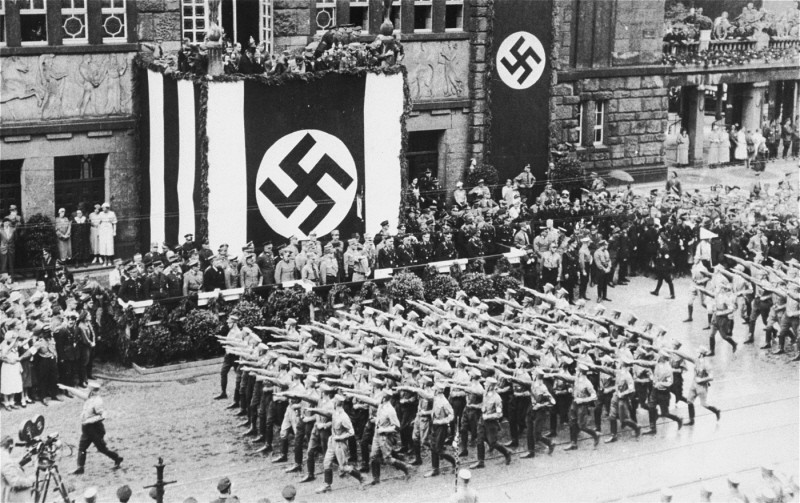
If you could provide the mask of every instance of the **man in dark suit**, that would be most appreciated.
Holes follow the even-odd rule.
[[[224,290],[226,287],[224,270],[222,266],[222,260],[217,256],[212,256],[210,259],[212,265],[207,268],[204,272],[203,281],[203,285],[204,291],[209,292],[216,290],[214,289]]]

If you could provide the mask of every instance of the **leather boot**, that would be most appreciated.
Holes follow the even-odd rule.
[[[404,479],[408,481],[409,475],[409,467],[404,463],[398,460],[394,460],[391,464],[393,467],[400,471],[404,474]]]
[[[372,479],[369,485],[376,485],[380,483],[381,466],[379,461],[372,461],[371,464]]]
[[[413,447],[414,454],[415,458],[414,459],[411,463],[412,466],[418,466],[422,465],[421,452],[421,446],[419,441],[415,441]]]
[[[299,483],[306,483],[315,480],[315,464],[313,455],[309,455],[307,461],[307,475]],[[329,483],[326,485],[330,485]]]

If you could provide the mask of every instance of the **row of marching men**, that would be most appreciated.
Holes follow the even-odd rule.
[[[285,472],[303,474],[302,483],[316,480],[317,460],[322,459],[324,483],[319,492],[330,492],[335,468],[363,483],[363,474],[372,472],[370,484],[380,483],[382,467],[388,464],[408,477],[413,467],[423,465],[423,448],[430,452],[429,478],[442,474],[441,460],[456,468],[470,456],[470,446],[476,445],[477,457],[470,467],[477,470],[485,466],[487,447],[502,453],[505,464],[511,463],[515,448],[525,442],[524,458],[534,458],[540,443],[551,455],[561,427],[568,425],[569,441],[565,451],[578,450],[581,433],[589,436],[597,448],[604,425],[610,433],[605,443],[618,442],[625,427],[635,436],[656,434],[659,415],[672,420],[678,428],[694,423],[697,400],[719,420],[721,411],[706,401],[712,377],[707,348],[685,350],[660,327],[598,305],[591,313],[582,302],[573,308],[562,298],[521,287],[520,291],[508,290],[503,298],[478,299],[459,292],[453,300],[427,302],[407,300],[407,309],[398,304],[389,312],[356,305],[325,321],[299,326],[294,319],[287,320],[284,328],[244,327],[235,314],[228,318],[229,333],[218,338],[226,348],[219,399],[227,398],[227,378],[232,367],[236,372],[236,385],[230,409],[236,410],[253,441],[265,443],[258,452],[274,453],[273,463],[290,463]],[[688,422],[669,411],[672,397],[688,404]],[[644,432],[637,419],[640,410],[647,416],[649,426]]]

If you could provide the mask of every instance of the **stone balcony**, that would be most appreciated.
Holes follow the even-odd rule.
[[[708,42],[708,51],[741,52],[756,51],[758,42],[754,40],[712,40]],[[667,42],[663,43],[663,51],[665,55],[670,55],[677,56],[691,54],[695,54],[700,52],[701,41],[690,41],[678,44]],[[800,38],[793,38],[785,37],[783,38],[774,38],[769,41],[769,49],[781,50],[794,48],[800,50]]]

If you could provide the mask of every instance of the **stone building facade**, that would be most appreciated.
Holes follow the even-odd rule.
[[[109,202],[119,218],[116,243],[120,254],[131,254],[137,246],[138,223],[141,216],[136,139],[136,124],[133,111],[133,58],[139,49],[136,2],[123,0],[95,1],[72,0],[63,2],[24,1],[0,3],[2,36],[0,40],[0,64],[2,68],[0,102],[0,215],[6,215],[10,205],[16,205],[24,219],[38,213],[53,218],[61,206],[71,215],[79,208],[89,213],[95,204]]]

